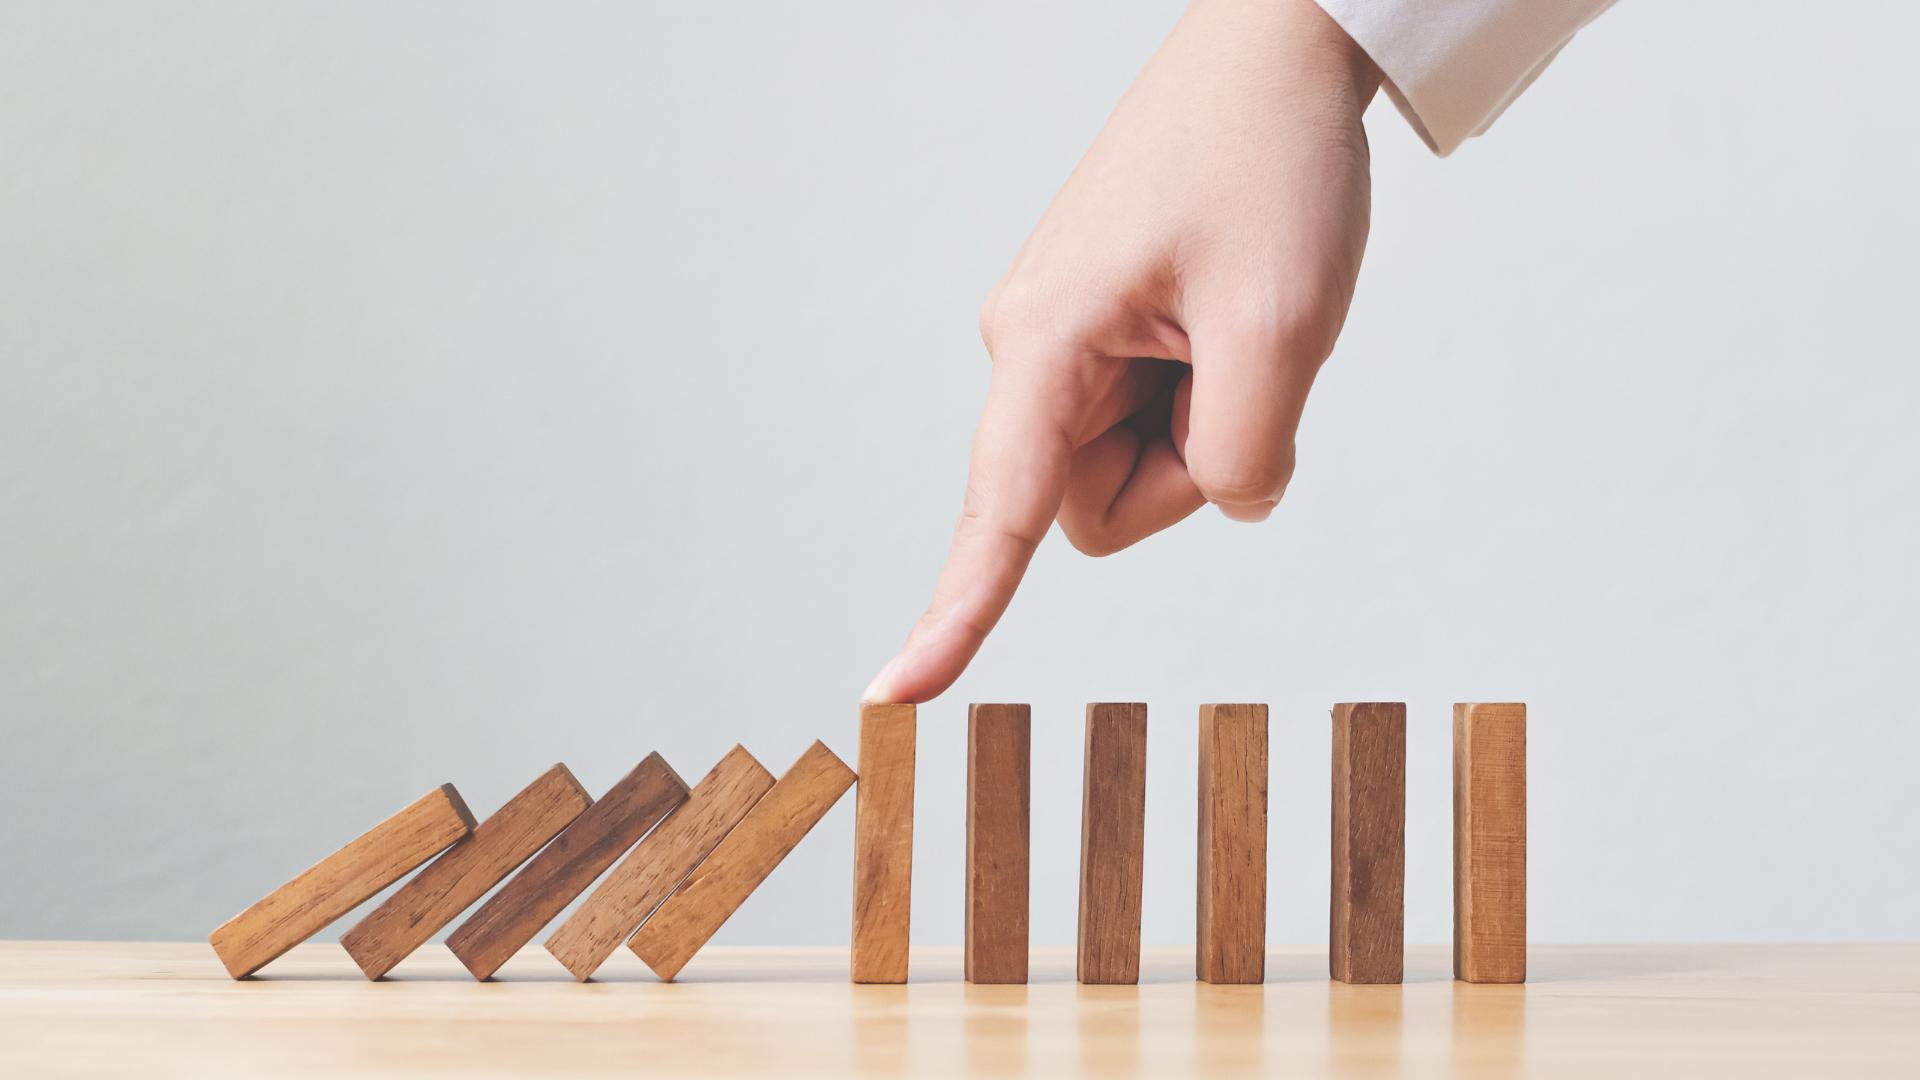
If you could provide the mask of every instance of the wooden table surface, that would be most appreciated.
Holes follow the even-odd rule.
[[[1920,944],[1815,946],[1534,947],[1527,986],[1469,986],[1451,982],[1445,948],[1410,947],[1404,986],[1349,986],[1326,981],[1323,949],[1274,950],[1265,986],[1213,987],[1192,982],[1192,949],[1148,949],[1139,987],[1077,986],[1070,950],[1035,950],[1030,986],[965,986],[956,949],[915,950],[911,986],[850,986],[844,949],[707,949],[673,986],[659,983],[622,949],[593,984],[576,984],[538,946],[511,959],[493,984],[476,984],[440,945],[426,946],[381,984],[368,983],[337,944],[304,944],[248,982],[231,982],[206,944],[0,943],[0,1078],[72,1075],[517,1075],[622,1072],[644,1075],[1227,1075],[1737,1077],[1920,1076]]]

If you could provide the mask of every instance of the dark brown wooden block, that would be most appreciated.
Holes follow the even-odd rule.
[[[1088,704],[1086,713],[1077,959],[1078,981],[1091,984],[1135,984],[1139,976],[1145,813],[1147,706],[1140,704]]]
[[[904,983],[908,979],[916,734],[915,705],[862,703],[860,709],[859,778],[856,793],[855,844],[851,978],[854,983]]]
[[[964,979],[974,983],[1026,983],[1028,976],[1030,769],[1030,706],[1023,704],[974,704],[969,707],[967,778],[966,880],[964,946]]]
[[[1199,721],[1199,801],[1197,943],[1196,973],[1199,980],[1214,983],[1259,983],[1264,981],[1266,907],[1267,767],[1268,736],[1267,707],[1262,704],[1217,704],[1201,706]]]
[[[1454,706],[1454,966],[1457,979],[1475,983],[1522,983],[1526,977],[1526,707],[1517,703],[1480,703]]]
[[[258,901],[219,927],[208,939],[233,979],[245,978],[362,903],[470,832],[474,824],[471,814],[452,784],[433,790]]]
[[[487,979],[668,812],[687,799],[687,785],[656,752],[629,772],[494,894],[447,939],[447,946],[477,979]]]
[[[1332,719],[1332,857],[1330,924],[1330,972],[1333,979],[1350,983],[1400,983],[1403,976],[1405,784],[1405,703],[1353,703],[1334,705]]]
[[[587,809],[592,800],[564,764],[556,764],[393,894],[341,937],[341,944],[370,979],[378,979],[484,895]]]

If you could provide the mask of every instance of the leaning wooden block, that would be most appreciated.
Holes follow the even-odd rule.
[[[682,778],[655,752],[622,778],[490,898],[447,939],[447,945],[477,979],[487,979],[669,811],[687,799],[688,790]]]
[[[269,894],[215,930],[208,939],[232,977],[238,980],[250,974],[339,918],[470,832],[475,822],[455,788],[448,783],[427,794]]]
[[[627,944],[662,980],[671,980],[852,785],[857,775],[822,743],[816,740],[760,801],[639,928]]]
[[[905,983],[908,977],[916,726],[915,705],[861,703],[860,714],[859,780],[856,792],[855,867],[851,953],[851,980],[856,983]]]
[[[1330,972],[1333,979],[1350,983],[1400,983],[1403,975],[1404,850],[1405,817],[1405,703],[1354,703],[1334,705],[1332,717],[1332,848],[1330,924]]]
[[[545,942],[547,950],[580,981],[586,981],[694,868],[699,865],[772,787],[775,779],[751,754],[737,744],[694,788],[686,801],[648,834]]]
[[[1257,983],[1264,982],[1268,751],[1267,707],[1262,704],[1218,704],[1201,706],[1199,721],[1199,800],[1197,942],[1197,979],[1213,983]]]
[[[966,879],[963,969],[966,981],[974,983],[1026,983],[1028,978],[1030,767],[1030,706],[1023,704],[974,704],[969,707],[967,766]]]
[[[1147,707],[1143,704],[1088,704],[1085,737],[1077,961],[1078,981],[1093,984],[1137,984],[1139,972],[1144,849]]]
[[[1524,703],[1454,705],[1454,966],[1457,979],[1477,983],[1521,983],[1526,975],[1526,714]]]
[[[378,979],[503,880],[591,805],[592,800],[564,764],[556,764],[393,894],[340,938],[342,944],[369,979]]]

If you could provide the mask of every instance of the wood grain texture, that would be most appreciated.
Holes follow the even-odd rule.
[[[1087,705],[1084,758],[1081,848],[1076,964],[1078,981],[1091,984],[1135,984],[1139,975],[1145,817],[1147,706],[1140,703]]]
[[[1454,977],[1470,983],[1520,983],[1526,980],[1526,707],[1518,703],[1455,704],[1454,711]]]
[[[916,740],[916,706],[909,704],[861,703],[860,710],[859,778],[856,791],[854,877],[850,974],[854,983],[905,983],[908,976]]]
[[[963,968],[967,982],[987,984],[1021,984],[1028,980],[1031,758],[1030,706],[1023,704],[974,704],[969,706],[967,765],[966,869]]]
[[[1331,978],[1348,983],[1399,983],[1403,979],[1405,824],[1405,703],[1342,703],[1334,706],[1332,716],[1332,847],[1329,960]]]
[[[213,931],[208,940],[233,979],[246,977],[373,896],[472,831],[474,819],[453,785],[445,784],[428,793],[258,901]]]
[[[379,979],[522,864],[591,805],[592,800],[564,764],[554,765],[399,889],[341,937],[341,943],[369,979]]]
[[[530,861],[448,937],[446,944],[476,978],[485,981],[656,823],[688,797],[686,782],[655,752],[617,782]]]
[[[725,922],[856,781],[856,773],[817,739],[739,823],[639,928],[627,944],[663,980],[672,980]]]
[[[775,779],[748,751],[736,744],[693,789],[687,800],[649,833],[545,942],[546,949],[581,982],[589,978],[772,788]]]
[[[1196,977],[1210,983],[1263,983],[1265,966],[1268,746],[1268,718],[1265,704],[1212,704],[1199,708],[1199,813]]]

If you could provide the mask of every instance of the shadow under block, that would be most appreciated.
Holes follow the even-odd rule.
[[[857,775],[817,739],[719,844],[686,878],[632,936],[628,945],[663,981],[672,979],[854,783]]]
[[[1351,703],[1334,705],[1332,716],[1332,851],[1329,956],[1331,978],[1348,983],[1401,983],[1403,975],[1405,788],[1405,703]]]
[[[693,789],[687,800],[651,831],[546,941],[545,948],[580,981],[588,979],[771,789],[775,779],[748,751],[736,744]]]
[[[1266,893],[1268,746],[1268,708],[1261,704],[1216,704],[1201,706],[1199,720],[1199,798],[1197,935],[1196,978],[1219,985],[1264,982]]]
[[[855,866],[851,952],[851,980],[856,983],[904,983],[908,980],[916,734],[916,709],[913,704],[860,704],[860,735],[855,820]]]
[[[1031,771],[1030,706],[1023,704],[974,704],[969,706],[967,757],[964,976],[967,982],[985,984],[1022,984],[1028,982],[1029,847]]]
[[[1092,984],[1136,984],[1139,976],[1144,841],[1147,710],[1146,704],[1088,704],[1086,716],[1076,969],[1079,982]]]
[[[452,784],[434,789],[242,911],[210,934],[209,941],[233,979],[246,977],[373,896],[469,833],[475,824],[471,814]]]
[[[446,945],[477,979],[486,980],[657,822],[686,799],[689,791],[680,776],[655,752],[616,783],[531,860],[448,937]]]
[[[1522,983],[1526,977],[1526,710],[1523,703],[1455,704],[1454,708],[1454,977],[1470,983]]]
[[[592,800],[564,764],[557,763],[384,901],[340,938],[342,945],[369,979],[379,979],[503,880],[590,806]]]

